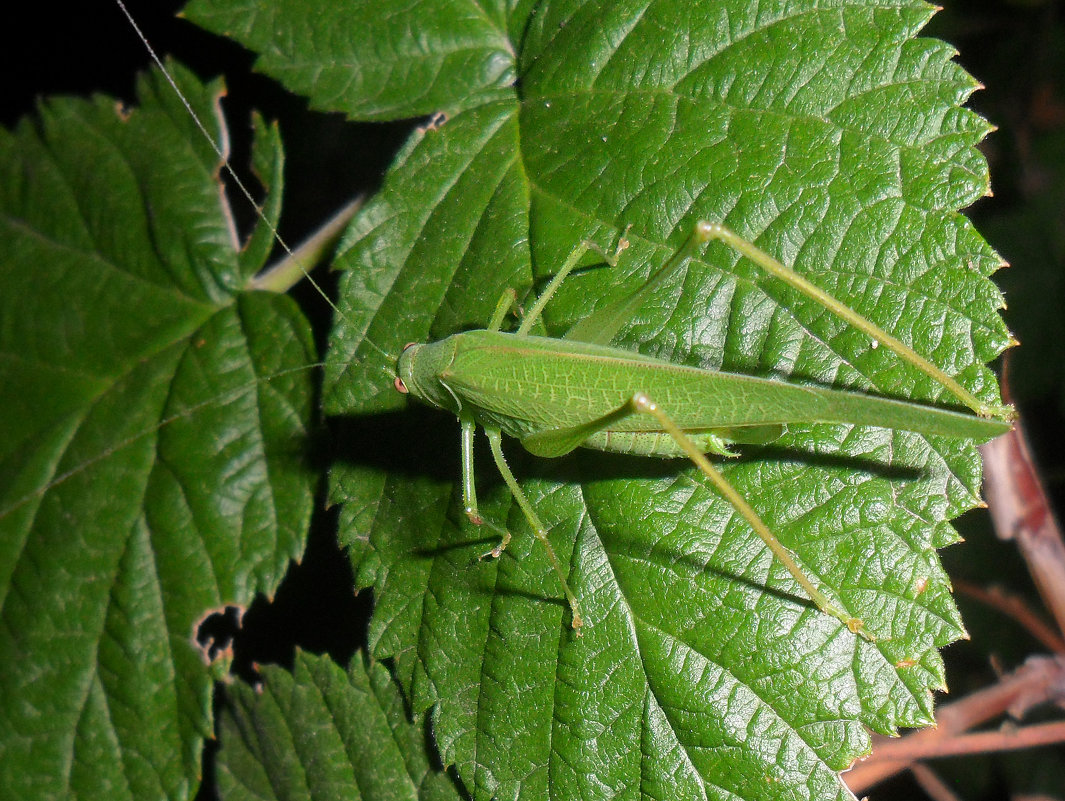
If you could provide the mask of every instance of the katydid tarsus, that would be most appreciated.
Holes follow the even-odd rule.
[[[1008,416],[1008,408],[991,409],[920,355],[724,226],[700,220],[685,245],[637,291],[580,321],[561,339],[529,334],[545,305],[590,245],[584,243],[576,248],[512,334],[500,331],[506,314],[515,304],[513,291],[504,292],[486,329],[458,333],[434,343],[407,345],[399,359],[396,389],[456,414],[461,422],[462,485],[465,513],[473,523],[481,523],[474,484],[472,443],[476,425],[485,430],[495,464],[538,539],[543,543],[570,606],[573,626],[579,633],[582,622],[578,601],[541,521],[507,465],[501,446],[501,432],[518,439],[529,452],[542,457],[560,457],[579,447],[644,456],[689,458],[767,545],[820,610],[846,624],[850,630],[868,637],[861,619],[849,613],[817,587],[753,509],[704,454],[730,455],[730,443],[771,438],[785,424],[818,422],[876,426],[939,435],[985,440],[1009,430],[1010,423],[985,417],[993,413]],[[937,380],[980,416],[857,393],[794,384],[679,365],[608,346],[631,312],[700,246],[714,239],[723,240],[771,274],[807,294],[909,363]],[[506,531],[491,555],[498,557],[511,538]]]
[[[585,242],[576,247],[512,334],[501,331],[507,313],[517,306],[514,290],[505,292],[485,329],[458,333],[437,342],[406,345],[398,360],[395,388],[457,415],[460,421],[463,505],[469,521],[498,530],[502,540],[488,555],[499,556],[510,539],[509,531],[483,519],[478,508],[473,469],[473,440],[476,426],[484,428],[495,464],[535,534],[544,547],[570,607],[573,627],[579,635],[582,622],[578,601],[540,519],[507,464],[500,444],[503,432],[519,440],[528,451],[540,457],[558,457],[580,447],[644,456],[689,458],[772,551],[819,609],[869,639],[863,621],[820,590],[749,504],[729,483],[705,454],[730,455],[729,444],[773,439],[786,424],[822,422],[883,427],[985,441],[1008,430],[1010,415],[1008,407],[988,407],[931,362],[746,239],[719,224],[700,221],[683,246],[636,291],[581,320],[561,339],[530,335],[545,305],[591,246]],[[777,279],[806,295],[870,338],[872,347],[883,346],[942,385],[976,415],[851,392],[795,384],[674,364],[609,346],[631,314],[704,244],[719,239]],[[289,251],[293,264],[306,275],[300,261]],[[165,74],[165,65],[151,53]]]

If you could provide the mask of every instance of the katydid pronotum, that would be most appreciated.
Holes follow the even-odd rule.
[[[644,456],[687,457],[741,515],[819,608],[866,638],[863,621],[846,611],[818,588],[754,510],[704,455],[730,455],[730,443],[772,440],[789,423],[817,422],[880,426],[929,434],[987,440],[1010,429],[1010,424],[989,415],[1009,416],[1009,409],[988,407],[923,357],[724,226],[700,220],[685,245],[632,294],[588,316],[560,339],[529,334],[547,302],[591,245],[578,245],[512,334],[500,331],[506,314],[517,303],[512,290],[503,294],[486,329],[462,332],[430,344],[407,344],[399,359],[395,387],[431,405],[456,413],[461,423],[462,488],[465,514],[476,525],[484,522],[478,510],[473,471],[473,436],[477,425],[485,430],[495,464],[533,531],[544,546],[570,606],[573,628],[579,633],[582,621],[578,602],[541,521],[506,463],[501,446],[501,432],[518,439],[526,450],[540,457],[560,457],[580,447]],[[714,239],[722,240],[771,274],[809,296],[946,387],[978,416],[858,393],[806,386],[680,365],[608,346],[634,309],[700,246]],[[488,555],[499,556],[511,538],[503,529],[501,542]]]
[[[561,339],[529,334],[547,302],[592,245],[583,242],[571,254],[512,334],[500,331],[508,311],[517,306],[513,289],[503,294],[486,329],[458,333],[434,343],[407,345],[399,357],[395,387],[425,402],[457,414],[461,428],[462,490],[465,513],[471,522],[497,528],[503,539],[486,555],[499,556],[511,538],[509,532],[484,520],[479,513],[473,473],[473,435],[478,424],[485,430],[496,466],[547,554],[570,607],[573,627],[579,635],[582,622],[579,604],[544,527],[504,459],[500,434],[516,437],[533,455],[557,458],[581,447],[645,456],[689,458],[759,536],[819,609],[868,639],[862,620],[846,611],[816,586],[758,515],[707,458],[706,453],[728,456],[730,443],[770,441],[788,424],[820,422],[884,427],[985,441],[1010,429],[1008,407],[988,407],[935,365],[752,243],[719,224],[700,221],[686,243],[635,292],[580,321]],[[717,238],[773,276],[814,300],[869,337],[873,347],[883,346],[945,387],[975,415],[851,392],[806,386],[678,365],[608,345],[632,313],[699,247]],[[165,75],[166,71],[122,3],[116,0]],[[306,274],[295,255],[291,260]]]

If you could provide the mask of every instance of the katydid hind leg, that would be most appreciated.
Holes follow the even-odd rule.
[[[1012,419],[1012,407],[988,405],[964,388],[958,381],[907,345],[855,311],[775,258],[767,252],[722,224],[699,220],[686,240],[661,267],[655,270],[643,284],[627,296],[596,311],[574,325],[566,335],[565,339],[608,345],[624,324],[669,277],[683,266],[693,254],[713,241],[718,240],[752,262],[766,273],[812,299],[850,325],[868,336],[875,346],[883,346],[945,388],[964,405],[980,416]]]
[[[864,632],[861,620],[843,611],[818,589],[783,545],[746,501],[713,465],[698,445],[652,400],[644,393],[637,391],[628,402],[610,414],[573,428],[540,432],[522,440],[523,446],[534,454],[547,457],[560,456],[576,447],[600,430],[617,424],[633,414],[648,414],[655,417],[661,427],[711,482],[718,491],[736,509],[796,580],[820,610],[844,623],[850,630],[868,639],[873,639]]]
[[[507,312],[513,309],[516,312],[520,311],[517,301],[517,296],[514,288],[507,288],[500,298],[486,327],[487,331],[500,331]]]
[[[996,417],[1013,418],[1013,409],[1007,406],[994,407],[983,402],[963,387],[958,381],[907,345],[855,311],[826,291],[811,282],[748,240],[721,224],[701,220],[696,225],[692,237],[704,244],[718,240],[754,263],[765,272],[813,300],[851,326],[868,336],[875,347],[884,346],[904,361],[927,375],[947,390],[964,405],[981,417]]]
[[[664,431],[670,435],[678,445],[720,493],[746,521],[822,612],[840,621],[851,631],[870,641],[876,639],[864,631],[864,622],[843,610],[823,593],[796,562],[790,553],[740,494],[713,465],[699,448],[668,415],[646,393],[638,392],[632,396],[630,403],[633,412],[652,415]]]
[[[583,240],[575,247],[544,290],[538,297],[519,327],[516,333],[520,335],[527,334],[535,323],[540,317],[544,308],[557,291],[562,283],[579,263],[581,259],[589,250],[593,250],[600,254],[609,266],[615,266],[622,251],[630,245],[625,236],[632,225],[628,225],[620,238],[613,253],[608,253],[593,242]]]

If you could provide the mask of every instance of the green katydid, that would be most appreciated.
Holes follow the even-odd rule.
[[[512,334],[500,331],[507,312],[517,304],[512,290],[504,293],[485,329],[458,333],[434,343],[407,345],[399,358],[395,387],[431,405],[456,413],[461,423],[462,488],[465,513],[474,524],[485,523],[478,510],[473,471],[473,436],[477,425],[485,430],[495,464],[538,539],[543,543],[569,604],[574,628],[579,634],[582,621],[577,600],[541,521],[506,463],[501,446],[502,432],[518,439],[528,452],[541,457],[560,457],[579,447],[645,456],[688,457],[761,538],[819,608],[867,638],[862,621],[833,602],[811,580],[757,514],[704,454],[730,455],[729,443],[772,440],[787,423],[823,422],[886,427],[923,433],[986,440],[1010,430],[1009,422],[988,416],[1010,417],[1008,407],[990,408],[920,355],[791,270],[764,251],[718,223],[699,222],[687,242],[635,292],[579,321],[561,340],[529,334],[549,299],[591,246],[585,243],[575,249]],[[946,387],[977,415],[866,395],[684,366],[608,346],[631,312],[699,247],[714,239],[722,240],[774,276],[806,294]],[[499,557],[511,535],[501,528],[502,540],[489,554]]]
[[[819,608],[858,632],[863,621],[839,609],[816,587],[755,512],[704,455],[708,452],[727,456],[730,442],[768,441],[788,422],[830,422],[871,425],[975,439],[989,439],[1008,430],[1010,423],[985,417],[1009,417],[1010,409],[988,407],[935,365],[747,240],[718,224],[699,222],[686,243],[634,293],[578,322],[561,340],[528,334],[557,288],[591,245],[576,248],[512,335],[500,330],[508,309],[516,304],[512,292],[505,293],[485,330],[459,333],[433,344],[407,346],[398,359],[396,388],[460,416],[463,499],[467,517],[477,525],[484,522],[478,511],[472,466],[473,436],[477,424],[485,428],[495,463],[537,536],[542,541],[571,608],[573,626],[579,633],[581,622],[578,604],[541,522],[505,462],[500,443],[502,431],[517,438],[533,455],[562,456],[579,446],[649,456],[690,458],[763,540]],[[978,416],[864,395],[676,365],[607,346],[631,314],[699,246],[718,238],[768,272],[814,300],[944,386]],[[578,374],[585,397],[577,400],[560,376]],[[264,218],[300,273],[307,272]],[[511,535],[501,528],[502,540],[490,555],[500,556]],[[587,397],[592,384],[598,397],[591,403]],[[141,35],[158,66],[167,71]],[[141,32],[118,0],[134,29]],[[252,198],[237,178],[238,187]]]

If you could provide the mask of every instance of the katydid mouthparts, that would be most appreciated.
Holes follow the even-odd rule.
[[[485,523],[478,510],[473,471],[473,436],[476,425],[484,428],[495,464],[538,539],[542,542],[570,607],[573,627],[579,635],[582,621],[578,603],[544,527],[507,464],[500,445],[502,432],[518,440],[527,451],[539,457],[559,457],[581,447],[632,455],[690,459],[761,538],[821,611],[841,621],[853,632],[872,640],[861,619],[847,612],[817,587],[747,502],[707,458],[705,454],[728,455],[731,443],[771,441],[790,423],[831,423],[872,426],[984,441],[1010,430],[1010,422],[985,415],[1010,416],[1009,407],[989,408],[920,355],[733,232],[718,224],[699,222],[688,242],[635,292],[580,321],[561,339],[528,334],[543,307],[590,246],[585,242],[574,251],[513,333],[499,330],[516,298],[512,290],[503,295],[486,329],[457,333],[437,342],[407,345],[398,359],[395,387],[428,404],[454,413],[460,420],[463,499],[466,516],[475,524]],[[780,381],[680,365],[607,345],[632,311],[700,245],[719,238],[776,277],[805,293],[945,386],[978,415],[835,389],[788,384]],[[511,538],[509,532],[490,524],[503,538],[490,555],[499,556]]]

